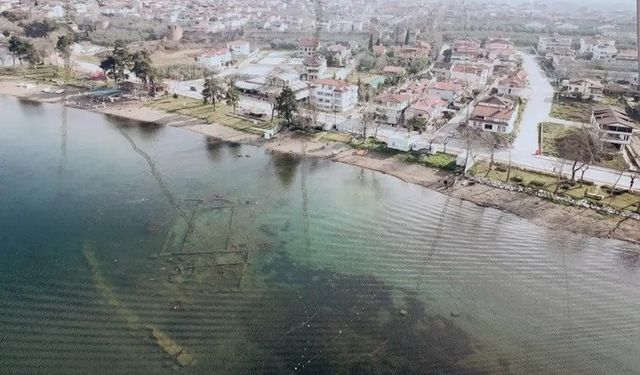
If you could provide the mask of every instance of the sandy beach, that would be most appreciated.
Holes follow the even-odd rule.
[[[224,141],[255,145],[264,148],[270,152],[288,153],[331,160],[388,174],[407,182],[420,185],[439,192],[486,207],[491,207],[504,210],[543,226],[554,229],[570,231],[579,234],[603,238],[612,238],[640,244],[640,222],[633,219],[602,214],[592,209],[557,204],[528,194],[499,189],[481,184],[468,184],[463,180],[449,187],[445,186],[445,181],[449,181],[453,178],[452,174],[416,164],[405,163],[392,156],[355,149],[345,144],[327,141],[317,141],[301,134],[291,133],[281,135],[275,139],[268,141],[256,135],[249,134],[218,124],[206,124],[184,116],[171,114],[148,107],[140,102],[129,102],[97,107],[89,107],[85,109],[111,116],[178,127]],[[41,100],[40,88],[28,89],[16,86],[17,81],[0,80],[0,94],[10,95],[31,100],[51,102],[61,102],[62,98]]]

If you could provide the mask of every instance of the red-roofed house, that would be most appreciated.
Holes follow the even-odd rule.
[[[220,48],[218,49],[214,49],[207,51],[199,56],[197,60],[199,64],[207,67],[219,69],[227,65],[231,62],[232,58],[231,52],[226,48]]]
[[[520,70],[520,71],[510,74],[500,80],[496,86],[497,92],[500,95],[507,95],[511,96],[524,97],[528,82],[524,70]]]
[[[376,113],[378,114],[381,122],[394,125],[401,123],[403,118],[405,109],[411,104],[411,95],[405,94],[384,93],[377,96],[374,100]]]
[[[314,38],[301,38],[298,42],[298,57],[308,57],[314,55],[318,51],[320,44],[319,40]]]
[[[450,102],[457,100],[463,93],[464,88],[462,84],[456,81],[444,81],[442,82],[437,82],[429,89],[429,93],[439,97]]]
[[[409,106],[405,111],[405,121],[418,116],[425,118],[429,123],[442,115],[443,111],[447,108],[448,102],[437,96],[426,96]]]
[[[512,133],[517,115],[517,107],[512,100],[503,97],[492,95],[481,100],[475,107],[470,117],[467,121],[467,126],[491,132],[504,133]]]
[[[331,112],[344,112],[355,108],[358,100],[358,86],[349,84],[348,82],[334,79],[319,79],[311,82],[310,89],[310,96],[312,103],[316,105],[318,109]]]

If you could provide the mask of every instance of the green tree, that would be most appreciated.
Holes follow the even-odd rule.
[[[70,33],[69,35],[62,35],[58,37],[55,48],[63,57],[65,62],[65,69],[69,69],[71,52],[71,48],[74,42],[73,38]]]
[[[410,134],[413,130],[421,132],[426,129],[428,122],[423,116],[415,116],[407,120],[406,124]]]
[[[226,92],[225,99],[225,103],[229,106],[233,108],[234,115],[236,113],[236,109],[239,102],[239,94],[234,82],[230,82]]]
[[[27,37],[36,38],[42,38],[48,36],[48,34],[56,29],[56,26],[54,22],[47,20],[40,21],[35,21],[28,24],[24,26],[24,32]]]
[[[216,108],[216,103],[223,98],[223,94],[224,90],[219,80],[213,77],[209,77],[205,79],[204,87],[202,92],[203,100],[205,104],[212,104],[215,112]]]
[[[132,65],[131,70],[142,82],[145,89],[149,89],[149,76],[152,75],[154,70],[151,59],[149,54],[146,50],[142,50],[133,54],[131,57],[131,61]]]
[[[3,36],[8,38],[11,34],[12,33],[8,30],[4,30],[2,33]]]
[[[446,64],[447,63],[451,62],[452,50],[450,49],[445,49],[447,50],[443,51],[443,60]]]
[[[115,63],[115,67],[114,71],[116,76],[119,81],[124,81],[126,77],[126,70],[131,69],[132,67],[132,59],[127,47],[124,41],[120,40],[116,40],[114,46],[112,54]]]
[[[121,40],[117,40],[115,43],[114,48],[111,54],[107,56],[101,61],[100,66],[107,74],[107,76],[110,71],[115,82],[124,81],[126,77],[126,71],[133,68],[133,64],[132,57],[129,52],[125,43]]]
[[[373,52],[373,46],[374,48],[373,39],[373,35],[371,32],[370,35],[368,47],[369,51]]]
[[[410,32],[408,29],[406,32],[404,43],[405,45],[409,45],[410,39]]]
[[[13,55],[14,59],[14,65],[16,57],[19,61],[22,65],[23,60],[27,59],[34,54],[34,48],[32,44],[25,40],[16,36],[12,36],[9,41],[9,45],[8,50]]]
[[[294,117],[297,111],[297,103],[295,95],[291,88],[285,87],[280,94],[276,99],[276,105],[275,107],[278,112],[278,116],[284,119],[287,126],[292,126]]]

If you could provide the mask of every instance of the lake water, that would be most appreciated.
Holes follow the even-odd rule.
[[[121,121],[88,112],[0,97],[0,374],[174,374],[295,374],[529,374],[640,374],[640,248],[621,242],[590,238],[542,228],[507,213],[463,202],[382,174],[332,162],[269,154],[257,147],[217,142],[185,130]]]

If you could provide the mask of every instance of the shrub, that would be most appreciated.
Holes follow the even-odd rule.
[[[541,181],[535,180],[534,180],[529,183],[529,186],[534,187],[541,188],[545,186],[545,183]]]
[[[516,183],[520,184],[521,182],[522,184],[523,180],[522,178],[517,176],[514,176],[510,178],[510,181]]]
[[[175,93],[171,96],[175,99],[179,99],[177,98],[179,97],[177,93]]]
[[[501,166],[498,166],[494,168],[495,170],[499,172],[506,173],[507,171],[507,169]]]

